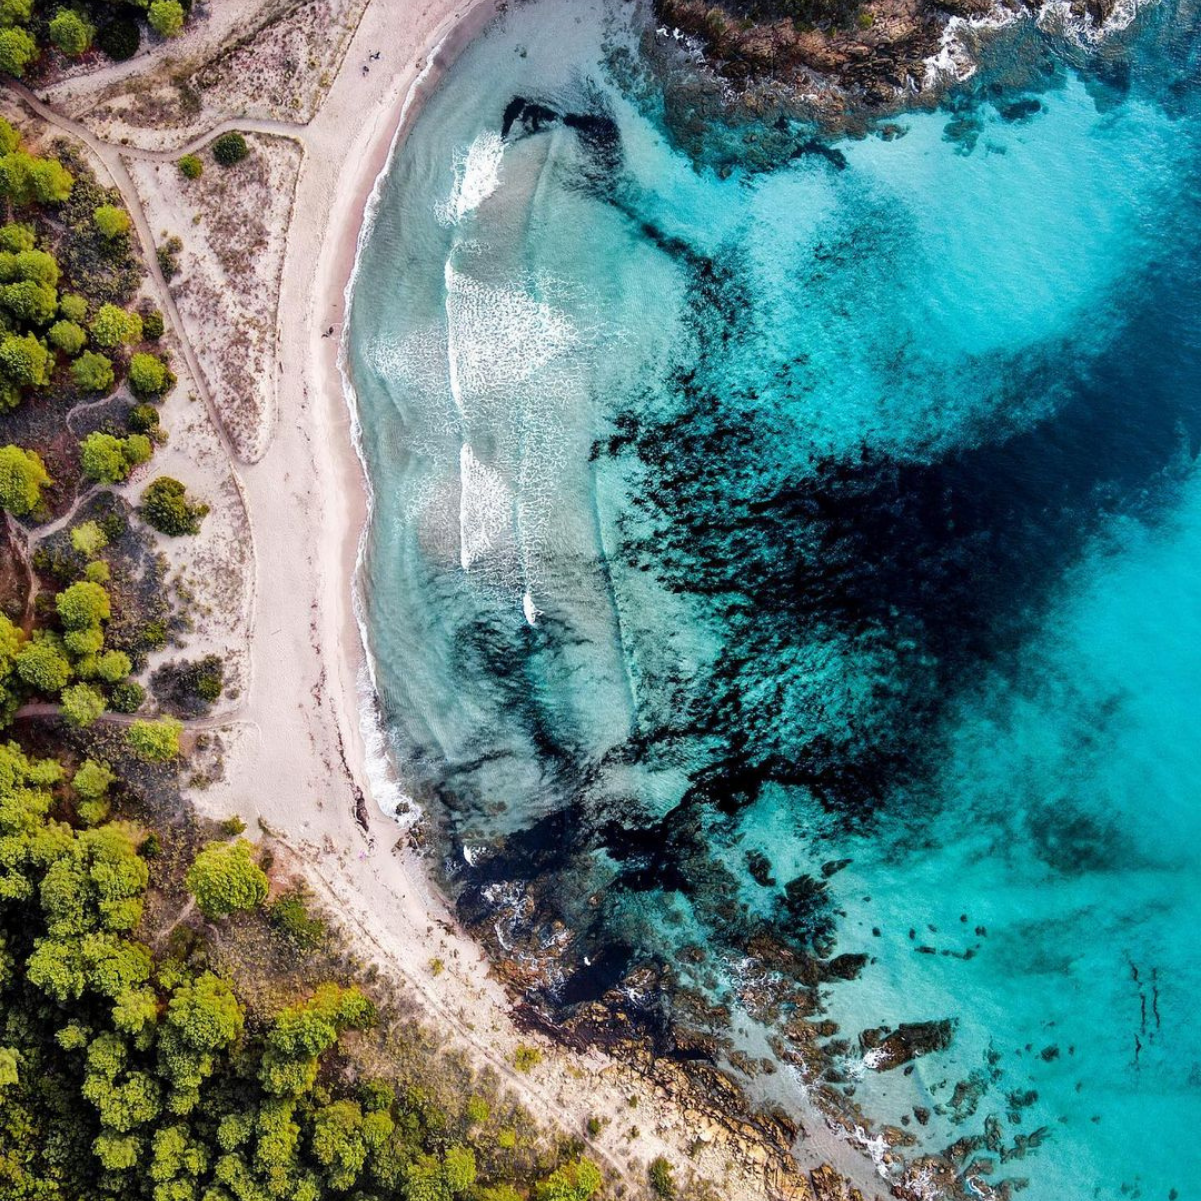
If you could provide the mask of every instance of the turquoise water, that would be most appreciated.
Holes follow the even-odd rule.
[[[751,1092],[807,1112],[806,1096],[853,1115],[863,1144],[887,1124],[905,1132],[909,1187],[935,1197],[951,1188],[921,1161],[941,1153],[976,1195],[1019,1179],[1034,1200],[1198,1195],[1192,1143],[1200,1123],[1201,752],[1195,730],[1201,677],[1201,294],[1194,32],[1184,7],[1152,8],[1098,58],[1026,27],[942,111],[904,115],[901,136],[871,136],[815,152],[808,132],[771,120],[738,129],[748,166],[717,171],[681,153],[674,79],[630,5],[542,0],[509,13],[452,68],[388,170],[355,284],[348,347],[375,503],[360,585],[386,727],[401,779],[435,824],[443,874],[465,921],[526,976],[532,999],[561,1021],[595,998],[621,1002],[666,1054],[745,1054],[775,1067],[746,1081]],[[948,1019],[950,1044],[892,1068],[871,1050],[873,1029]],[[763,146],[797,147],[764,168]]]

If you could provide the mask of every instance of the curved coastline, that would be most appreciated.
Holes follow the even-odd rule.
[[[383,189],[397,154],[425,104],[464,49],[500,14],[495,0],[473,0],[465,13],[455,15],[454,21],[433,46],[393,114],[392,129],[381,161],[377,142],[364,157],[353,192],[357,202],[364,180],[371,179],[371,189],[333,239],[342,252],[353,237],[354,249],[349,269],[339,257],[334,283],[340,275],[343,321],[338,337],[335,364],[344,403],[350,417],[350,440],[359,467],[362,513],[350,576],[351,605],[359,643],[359,660],[354,678],[360,741],[358,766],[366,797],[387,819],[399,818],[397,805],[408,800],[388,748],[378,705],[377,675],[362,595],[362,569],[367,548],[374,505],[374,490],[363,449],[358,400],[349,364],[349,314],[363,254],[374,226]]]
[[[316,887],[357,923],[359,948],[398,967],[491,1068],[500,1072],[539,1116],[554,1114],[566,1129],[583,1129],[590,1116],[623,1108],[636,1093],[643,1116],[656,1118],[632,1138],[616,1130],[585,1140],[594,1156],[629,1182],[627,1162],[688,1155],[709,1179],[721,1179],[730,1201],[807,1195],[819,1180],[846,1180],[870,1197],[880,1188],[879,1164],[817,1112],[802,1136],[804,1145],[785,1151],[778,1131],[760,1130],[745,1111],[727,1112],[719,1096],[706,1096],[680,1073],[556,1038],[548,1062],[549,1090],[533,1087],[511,1067],[513,1047],[544,1028],[522,1016],[520,1007],[481,946],[460,928],[453,911],[393,811],[404,794],[401,768],[393,761],[380,721],[370,634],[363,611],[361,570],[370,535],[373,489],[363,454],[357,400],[348,360],[348,317],[358,271],[391,165],[429,98],[463,51],[503,11],[494,0],[479,0],[435,27],[429,52],[398,71],[386,112],[366,127],[344,160],[352,169],[340,175],[315,270],[306,332],[314,379],[320,381],[323,472],[338,478],[338,488],[323,490],[340,512],[325,526],[330,540],[320,557],[337,571],[323,582],[322,608],[333,621],[320,644],[337,647],[337,685],[329,694],[337,724],[338,753],[356,798],[354,821],[368,845],[360,869],[328,875],[312,860],[305,866]],[[425,970],[433,953],[451,969],[444,973]]]
[[[879,1187],[871,1165],[831,1130],[812,1129],[797,1159],[751,1124],[723,1112],[720,1099],[703,1097],[652,1064],[631,1065],[600,1050],[541,1040],[537,1027],[524,1020],[482,948],[464,932],[402,828],[382,807],[396,786],[375,716],[370,644],[361,621],[357,581],[371,514],[371,487],[360,453],[354,391],[345,368],[345,318],[382,181],[425,101],[457,57],[497,14],[495,0],[432,12],[427,31],[405,62],[404,51],[374,106],[360,103],[359,62],[389,31],[384,5],[370,5],[315,124],[322,130],[310,140],[297,196],[296,237],[289,240],[280,312],[304,316],[303,322],[280,324],[281,397],[296,404],[290,421],[284,418],[271,454],[250,475],[256,525],[269,530],[258,566],[261,604],[253,638],[257,663],[251,706],[265,734],[232,783],[257,789],[270,779],[272,795],[256,801],[260,825],[291,851],[292,864],[340,917],[350,951],[403,980],[427,1008],[427,1016],[482,1067],[495,1071],[534,1114],[578,1135],[595,1114],[618,1112],[636,1095],[643,1119],[635,1136],[612,1126],[584,1139],[590,1154],[629,1187],[641,1185],[647,1162],[662,1154],[683,1164],[700,1141],[692,1166],[735,1201],[792,1196],[831,1160],[869,1196]],[[532,1041],[543,1048],[543,1063],[530,1073],[513,1067],[517,1048]],[[276,625],[294,632],[297,663],[280,661]],[[279,701],[281,691],[300,698],[290,715]],[[294,510],[297,497],[313,520],[310,529]],[[323,787],[328,800],[294,803]],[[356,120],[358,135],[346,140],[342,131]]]

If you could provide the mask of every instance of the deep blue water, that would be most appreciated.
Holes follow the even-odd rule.
[[[977,1189],[1021,1177],[1034,1201],[1198,1195],[1193,1143],[1201,1126],[1201,763],[1197,716],[1201,685],[1201,259],[1194,16],[1185,6],[1156,6],[1099,51],[1024,26],[941,111],[903,115],[900,135],[847,140],[815,154],[811,132],[775,123],[714,133],[715,159],[683,154],[630,5],[542,0],[509,13],[455,65],[389,168],[355,287],[348,350],[376,501],[361,584],[381,700],[401,780],[439,829],[443,872],[465,918],[535,979],[534,999],[565,1020],[579,1002],[620,995],[665,1053],[697,1053],[699,1030],[778,1070],[746,1080],[751,1093],[804,1108],[815,1089],[913,1137],[907,1161],[946,1151]],[[870,1031],[947,1019],[951,1044],[902,1066],[883,1068]],[[764,147],[792,139],[800,153],[765,170]]]

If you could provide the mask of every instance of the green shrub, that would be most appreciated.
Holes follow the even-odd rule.
[[[147,522],[156,529],[171,536],[179,536],[199,533],[201,519],[210,511],[206,504],[188,501],[185,487],[180,481],[164,476],[153,481],[142,493],[142,513]]]
[[[78,294],[63,294],[59,300],[59,311],[62,317],[69,321],[81,324],[87,319],[88,305],[86,299]]]
[[[160,425],[160,416],[158,411],[153,405],[144,403],[136,406],[130,411],[127,420],[130,429],[138,433],[150,435]]]
[[[74,549],[89,558],[93,558],[108,545],[107,535],[96,521],[87,521],[73,528],[70,533],[70,539]]]
[[[311,915],[308,909],[305,897],[301,892],[295,890],[282,894],[270,907],[268,916],[273,926],[300,950],[311,950],[320,946],[326,940],[327,928],[322,920]]]
[[[233,843],[209,843],[197,856],[186,876],[186,884],[203,913],[211,919],[221,918],[237,911],[255,909],[266,900],[269,887],[268,878],[253,860],[251,844],[243,838]]]
[[[85,728],[93,724],[105,711],[106,706],[104,696],[93,686],[82,682],[66,688],[61,693],[61,708],[64,718],[71,724],[80,728]]]
[[[178,167],[181,173],[186,179],[191,180],[199,178],[203,172],[203,162],[196,154],[187,154],[178,159]]]
[[[77,12],[71,9],[59,9],[48,25],[50,40],[63,54],[72,57],[77,57],[85,53],[90,47],[95,34],[94,28]]]
[[[17,28],[0,29],[0,73],[20,78],[28,65],[37,55],[36,43],[25,30]]]
[[[117,61],[125,61],[131,58],[137,53],[140,42],[140,32],[136,22],[127,18],[116,18],[101,29],[96,42],[100,49],[111,58]]]
[[[70,320],[59,320],[52,325],[47,334],[48,341],[59,350],[71,357],[78,355],[86,343],[87,337],[86,333],[81,326]]]
[[[151,0],[148,11],[148,22],[153,30],[162,37],[169,38],[179,35],[183,27],[185,18],[184,7],[176,0]]]
[[[11,444],[0,448],[0,507],[17,516],[26,515],[38,506],[41,500],[41,488],[53,483],[39,455],[35,452]]]
[[[182,239],[173,235],[165,240],[156,250],[156,258],[165,280],[169,282],[178,275],[180,269],[178,258],[183,249]]]
[[[519,1044],[514,1052],[513,1059],[514,1066],[519,1072],[527,1073],[540,1063],[542,1059],[542,1053],[538,1048],[523,1044]]]
[[[665,1201],[673,1201],[677,1194],[677,1189],[673,1176],[671,1164],[666,1158],[658,1156],[650,1164],[648,1170],[648,1177],[651,1188],[655,1195]]]
[[[101,306],[91,324],[92,336],[98,345],[105,348],[113,348],[125,343],[136,343],[142,339],[142,321],[139,315],[113,304],[107,303]]]
[[[229,132],[217,138],[213,144],[212,149],[213,157],[218,164],[224,167],[230,167],[244,160],[249,155],[249,148],[243,135],[237,132]]]
[[[114,240],[127,234],[131,227],[131,219],[129,213],[123,208],[112,205],[100,205],[93,211],[93,219],[97,228],[106,239]]]
[[[165,325],[162,313],[156,310],[151,310],[142,314],[143,322],[143,334],[145,338],[152,340],[159,340],[165,331]]]
[[[131,680],[124,680],[113,685],[109,694],[109,706],[115,712],[125,714],[133,714],[144,704],[146,695],[145,690],[141,684]]]
[[[126,743],[136,756],[150,762],[167,762],[177,757],[180,752],[179,736],[183,725],[177,720],[168,717],[153,721],[141,720],[133,722],[126,731]]]
[[[130,361],[128,375],[130,386],[134,393],[140,397],[162,396],[170,388],[171,376],[165,364],[156,355],[140,352],[133,355]]]
[[[113,388],[115,377],[112,363],[105,355],[89,351],[80,355],[71,365],[72,379],[80,392],[88,394],[106,394]]]

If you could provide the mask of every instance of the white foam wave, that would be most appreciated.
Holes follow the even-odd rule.
[[[439,223],[445,226],[457,225],[469,214],[474,211],[499,187],[504,153],[504,144],[499,135],[492,131],[486,131],[475,138],[468,148],[456,150],[453,161],[454,181],[449,198],[435,206],[435,214]]]
[[[512,525],[513,493],[500,473],[478,459],[467,442],[460,449],[460,560],[463,571],[469,571],[475,562],[492,550],[497,539]]]
[[[458,270],[449,261],[445,264],[448,369],[451,389],[457,409],[465,416],[472,416],[473,406],[486,399],[511,395],[515,389],[554,360],[566,355],[580,343],[578,333],[566,314],[520,288],[486,284]]]
[[[1021,20],[1033,19],[1041,29],[1064,37],[1080,47],[1095,46],[1111,35],[1129,27],[1139,12],[1141,0],[1117,0],[1111,14],[1098,24],[1090,14],[1075,12],[1072,0],[1045,0],[1035,9],[1015,10],[999,0],[990,11],[975,17],[950,16],[942,31],[938,51],[926,59],[923,86],[928,89],[950,81],[962,82],[974,75],[978,67],[978,55],[972,44],[977,34],[999,29]]]

